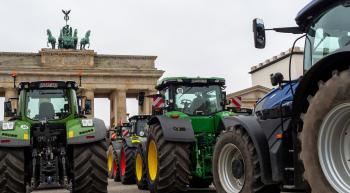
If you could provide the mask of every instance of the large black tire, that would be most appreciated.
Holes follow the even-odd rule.
[[[243,173],[245,176],[245,180],[243,184],[242,189],[236,193],[279,193],[280,191],[277,186],[270,186],[268,187],[263,184],[261,180],[261,170],[256,150],[252,141],[244,129],[240,128],[233,128],[233,129],[223,132],[219,137],[216,144],[214,149],[213,162],[213,172],[214,184],[218,193],[232,193],[237,190],[225,190],[224,186],[228,187],[227,182],[222,182],[219,176],[222,175],[219,166],[219,160],[224,158],[220,158],[224,153],[225,147],[232,145],[239,150],[243,159]],[[227,173],[227,175],[231,175],[234,176],[232,170],[232,174]],[[231,172],[231,171],[226,170],[227,172]],[[233,159],[231,164],[233,164]],[[242,174],[239,175],[242,176]]]
[[[148,188],[147,174],[146,161],[146,153],[143,149],[141,144],[139,145],[138,145],[135,156],[135,169],[136,183],[137,185],[139,190],[147,190]],[[140,179],[137,174],[138,170],[141,174]],[[138,159],[141,159],[141,161],[138,161]],[[142,163],[139,163],[140,162]],[[141,164],[143,165],[140,165]]]
[[[24,193],[26,192],[25,175],[25,168],[24,149],[22,148],[2,148],[4,147],[0,148],[0,192],[3,193]]]
[[[151,193],[173,193],[182,192],[186,191],[189,184],[190,168],[191,161],[190,160],[190,151],[189,149],[190,145],[185,143],[180,143],[165,141],[162,128],[159,124],[155,124],[150,126],[149,134],[147,142],[147,173],[149,185],[149,189]],[[151,171],[153,166],[157,171]],[[156,154],[156,157],[152,157],[152,154]],[[156,161],[157,168],[154,163]],[[152,177],[152,172],[153,174],[153,180]]]
[[[332,109],[340,104],[350,102],[350,73],[348,69],[339,74],[335,72],[332,77],[325,83],[319,81],[319,89],[314,97],[309,97],[309,106],[307,112],[303,118],[304,123],[300,137],[301,143],[301,152],[300,157],[305,169],[304,177],[310,186],[312,193],[336,193],[337,191],[333,189],[329,182],[327,180],[322,170],[319,159],[318,150],[318,138],[321,125],[326,116]]]
[[[80,145],[75,145],[73,148],[73,182],[72,180],[73,188],[73,193],[107,193],[108,178],[107,161],[106,151],[107,149],[105,140],[93,143]]]
[[[112,145],[110,145],[107,152],[107,158],[108,174],[108,178],[110,179],[114,179],[114,171],[115,167],[114,169],[115,163],[114,165],[115,160],[114,149]]]
[[[190,179],[190,187],[193,188],[209,188],[210,184],[211,185],[213,181],[210,179],[201,179],[196,177],[192,177],[194,178]]]
[[[128,146],[126,142],[124,141],[123,140],[123,145],[121,151],[121,155],[119,164],[120,168],[120,177],[122,184],[128,185],[129,184],[135,184],[135,161],[135,157],[136,149],[137,148]]]

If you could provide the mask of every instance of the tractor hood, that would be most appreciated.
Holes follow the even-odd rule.
[[[293,89],[294,93],[299,84],[299,80],[295,80],[290,83],[285,84],[280,88],[275,88],[262,99],[257,103],[256,111],[262,110],[265,109],[273,109],[278,107],[281,106],[282,103],[286,103],[291,101],[293,100],[293,96],[290,88],[290,84],[292,84]]]

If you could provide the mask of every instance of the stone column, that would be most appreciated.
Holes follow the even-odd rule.
[[[123,122],[127,121],[126,112],[126,90],[124,89],[120,89],[113,91],[110,98],[111,100],[111,111],[110,109],[111,115],[111,125],[112,125],[116,126],[119,122]]]
[[[84,110],[85,106],[85,100],[87,99],[91,100],[91,114],[89,115],[85,115],[89,118],[93,118],[94,116],[94,90],[92,89],[85,89],[82,91],[82,95],[84,96],[82,103],[83,101],[83,107],[82,107]]]
[[[152,91],[154,90],[150,91],[146,91],[145,93],[145,97],[143,105],[139,106],[139,114],[142,115],[148,115],[152,113],[152,97],[147,97],[154,94],[156,94],[156,91]]]

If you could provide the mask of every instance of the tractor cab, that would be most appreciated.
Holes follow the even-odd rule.
[[[346,0],[335,1],[331,0],[313,0],[299,12],[296,18],[297,27],[289,27],[265,29],[263,20],[259,19],[253,19],[253,27],[255,47],[260,49],[265,48],[266,40],[265,31],[274,31],[283,33],[300,34],[305,34],[295,41],[305,37],[304,64],[304,72],[308,71],[312,66],[325,57],[349,45],[350,43],[350,25],[347,19],[350,13],[350,1]]]
[[[136,115],[129,118],[129,120],[131,127],[131,134],[134,135],[142,137],[145,137],[147,133],[148,122],[150,117],[150,115]]]
[[[350,6],[349,2],[345,2],[341,4],[337,3],[333,3],[328,9],[320,13],[313,18],[309,21],[302,19],[311,11],[301,11],[297,18],[297,22],[300,22],[300,25],[305,26],[304,32],[306,33],[304,61],[304,70],[307,71],[315,64],[323,58],[328,55],[332,53],[349,45],[350,43],[350,24],[347,19],[350,14]],[[316,6],[317,5],[310,4],[309,7]]]
[[[317,84],[318,80],[326,80],[331,77],[331,73],[334,69],[343,70],[348,67],[344,62],[346,59],[346,53],[350,48],[350,23],[346,20],[350,13],[350,1],[343,0],[339,1],[325,0],[313,0],[299,12],[296,18],[297,27],[289,27],[265,29],[263,19],[253,19],[253,27],[255,47],[261,49],[265,47],[266,40],[265,31],[274,31],[283,33],[298,34],[304,34],[294,41],[293,48],[296,42],[302,38],[305,38],[304,59],[303,70],[304,68],[304,78],[299,78],[295,80],[291,80],[291,70],[289,70],[289,79],[286,81],[282,74],[278,72],[270,75],[272,86],[279,86],[258,102],[257,107],[255,111],[260,111],[261,109],[274,108],[281,106],[285,103],[295,102],[294,98],[303,100],[292,106],[301,111],[305,111],[305,109],[299,109],[306,107],[304,98],[309,96],[303,96],[310,92],[315,92],[317,88]],[[332,57],[337,57],[338,63],[344,63],[338,65]],[[314,65],[317,66],[309,73],[308,73]],[[293,54],[290,55],[290,67]],[[299,86],[302,79],[305,84]],[[300,93],[300,97],[295,95],[297,92]],[[279,97],[274,97],[277,95],[282,95]]]
[[[23,120],[31,122],[54,121],[63,121],[70,118],[73,118],[78,115],[82,115],[84,111],[86,114],[90,114],[91,106],[85,104],[85,107],[83,111],[81,111],[81,97],[77,97],[78,86],[75,82],[67,81],[69,82],[57,81],[40,81],[36,82],[21,82],[18,87],[19,97],[19,101],[14,105],[18,108],[12,108],[13,101],[6,101],[4,106],[5,108],[5,115],[10,117],[16,115],[14,118],[19,118]]]
[[[224,91],[225,80],[220,78],[195,78],[176,77],[172,78],[166,78],[160,81],[160,82],[156,88],[164,99],[164,112],[177,111],[185,114],[189,116],[205,115],[204,116],[212,115],[218,112],[223,111],[226,104],[226,94]]]

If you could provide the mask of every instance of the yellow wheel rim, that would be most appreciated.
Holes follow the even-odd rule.
[[[156,144],[154,140],[151,140],[149,144],[148,151],[148,173],[151,181],[155,181],[157,176],[158,168],[158,160],[157,149]]]
[[[143,163],[141,155],[138,153],[137,152],[136,159],[136,174],[137,180],[138,182],[142,181],[143,165]]]
[[[111,172],[113,168],[113,153],[114,152],[110,151],[108,153],[108,160],[107,158],[108,162],[108,171]]]

